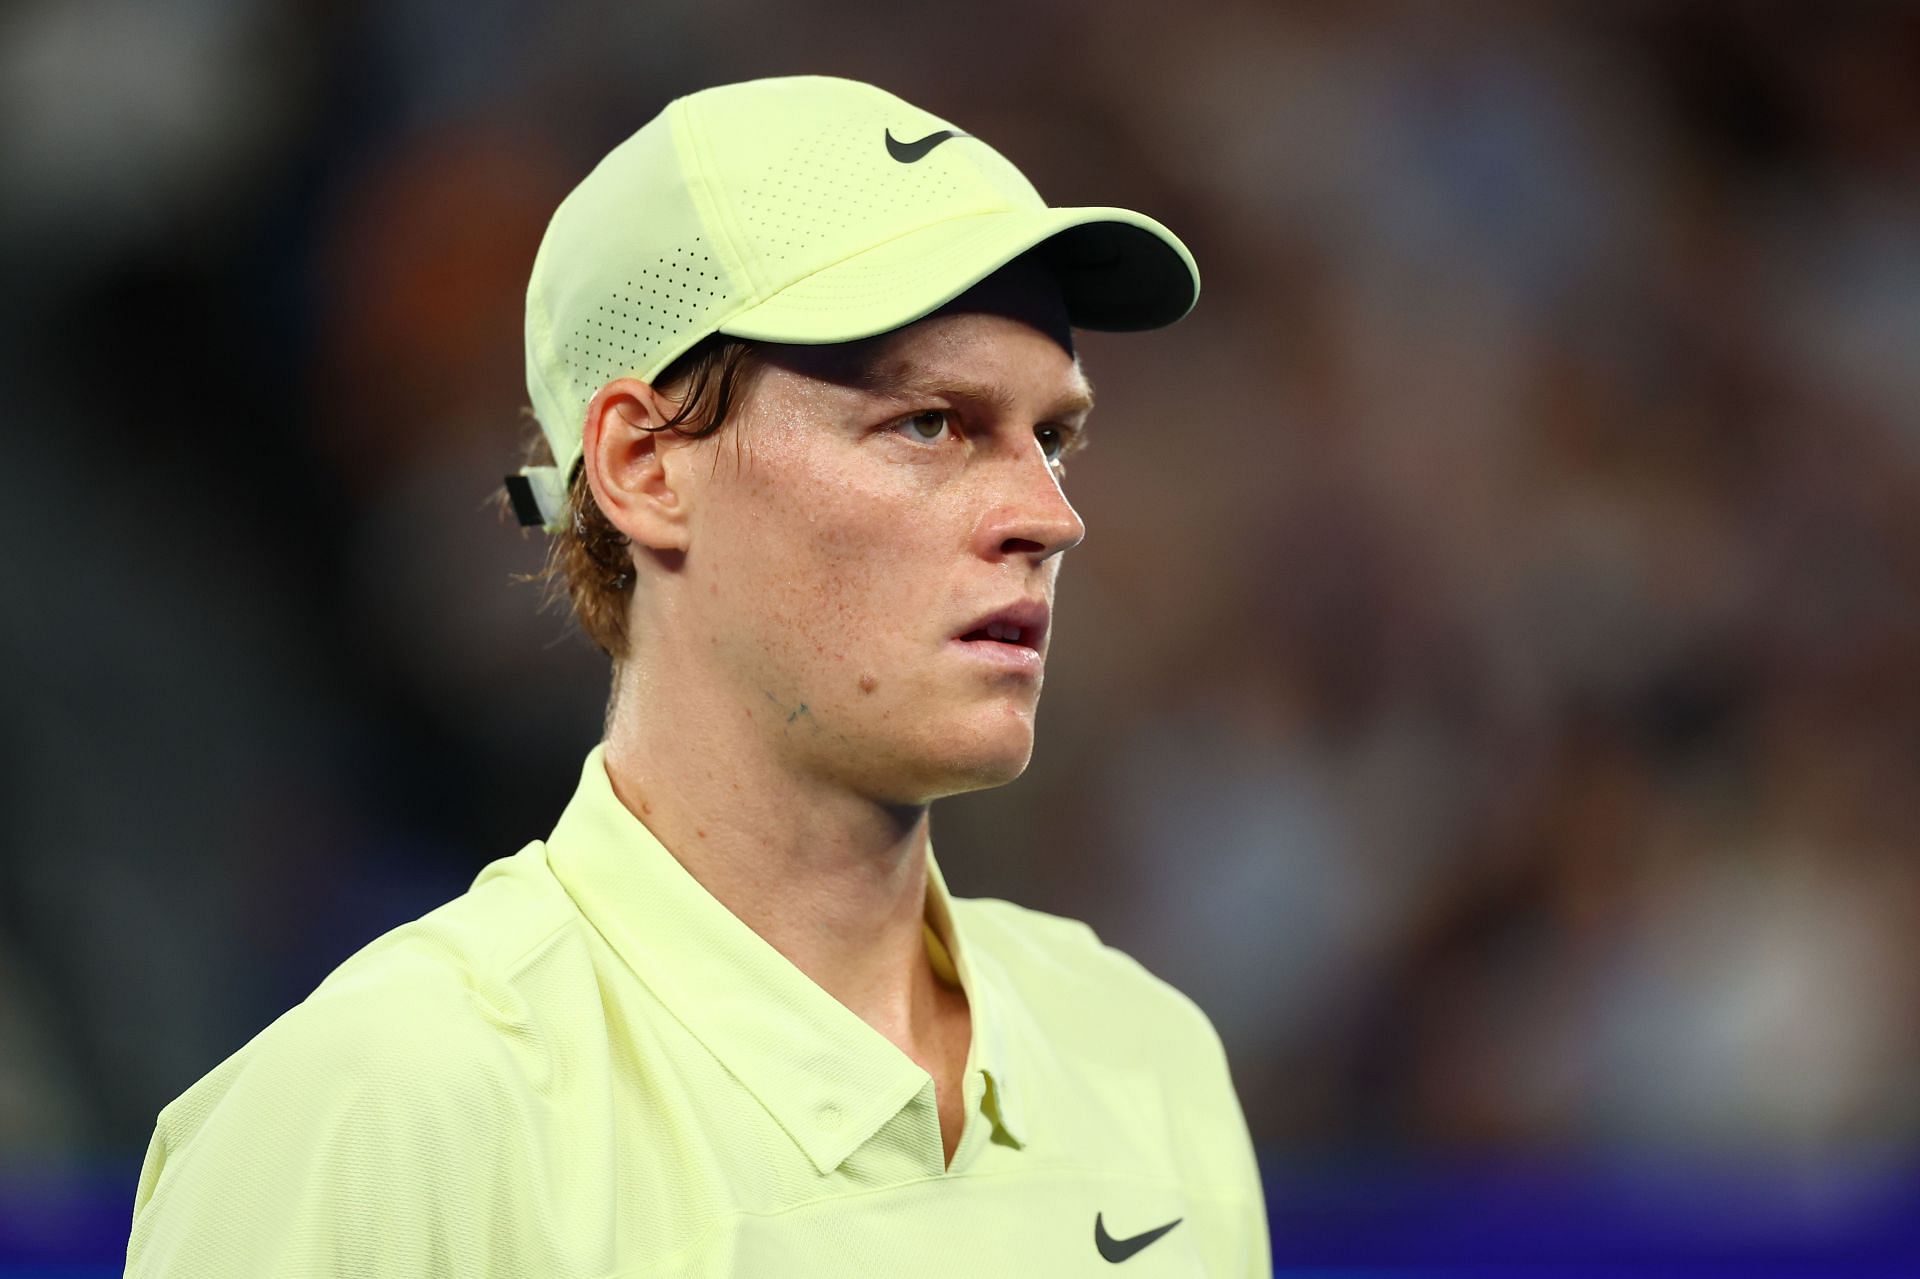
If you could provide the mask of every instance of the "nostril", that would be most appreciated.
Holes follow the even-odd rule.
[[[1002,552],[1009,554],[1032,554],[1044,552],[1046,548],[1041,543],[1023,538],[1008,538],[1002,544]]]

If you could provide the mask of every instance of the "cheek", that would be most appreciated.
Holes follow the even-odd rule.
[[[860,676],[877,677],[888,653],[904,643],[921,643],[943,620],[938,611],[947,576],[939,544],[939,526],[922,498],[852,481],[845,466],[775,465],[775,458],[762,458],[740,481],[738,515],[724,552],[729,563],[717,565],[720,590],[738,594],[726,611],[736,619],[736,635],[752,634],[765,659],[780,651],[786,678],[813,678],[842,667],[851,668],[847,686],[856,691]]]

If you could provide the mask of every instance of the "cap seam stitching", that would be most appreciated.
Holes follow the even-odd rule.
[[[934,227],[969,219],[1001,216],[1026,212],[1044,213],[1053,211],[1048,209],[1026,210],[1015,208],[1003,208],[950,215],[923,223],[861,246],[824,265],[812,269],[787,281],[768,294],[762,301],[770,301],[799,283],[865,254],[879,249],[906,237]]]
[[[694,107],[691,98],[678,101],[680,109],[674,120],[676,144],[683,144],[691,162],[689,192],[701,214],[703,223],[715,235],[715,247],[727,260],[722,264],[746,285],[749,298],[760,294],[760,285],[740,248],[738,235],[719,190],[719,184],[710,179],[711,157],[702,132],[693,117]]]

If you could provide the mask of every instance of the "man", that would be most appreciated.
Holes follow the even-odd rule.
[[[466,895],[375,942],[162,1113],[137,1193],[129,1274],[211,1276],[1057,1275],[1087,1273],[1257,1275],[1269,1268],[1259,1177],[1217,1037],[1196,1007],[1077,924],[998,902],[951,899],[928,844],[932,799],[1014,779],[1028,762],[1060,558],[1085,532],[1059,481],[1092,404],[1070,327],[1151,328],[1184,315],[1199,287],[1187,250],[1157,222],[1119,209],[1051,210],[987,144],[877,88],[799,77],[722,87],[680,100],[608,156],[559,207],[537,256],[527,302],[528,383],[553,460],[508,481],[523,519],[545,526],[583,626],[616,660],[607,731],[551,837],[486,868]]]

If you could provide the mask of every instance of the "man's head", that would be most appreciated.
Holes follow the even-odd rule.
[[[1159,223],[1122,209],[1048,209],[1016,169],[982,142],[880,90],[846,81],[799,78],[729,86],[679,100],[615,151],[559,207],[540,250],[528,296],[528,384],[554,461],[508,478],[517,512],[555,534],[582,622],[623,667],[623,679],[695,681],[797,767],[830,772],[878,797],[911,802],[1008,779],[1026,764],[1058,556],[1084,532],[1059,487],[1059,460],[1076,439],[1091,400],[1071,347],[1070,328],[1147,328],[1171,322],[1191,307],[1198,286],[1190,255]]]
[[[1073,354],[1057,287],[1044,271],[1023,262],[999,273],[931,317],[872,339],[836,346],[765,345],[724,429],[692,438],[659,428],[680,406],[638,379],[615,379],[588,406],[584,473],[595,503],[626,542],[634,569],[628,659],[646,676],[699,681],[790,767],[874,797],[906,804],[1012,779],[1028,762],[1060,555],[1085,533],[1059,485],[1065,455],[1079,439],[1092,398]]]

